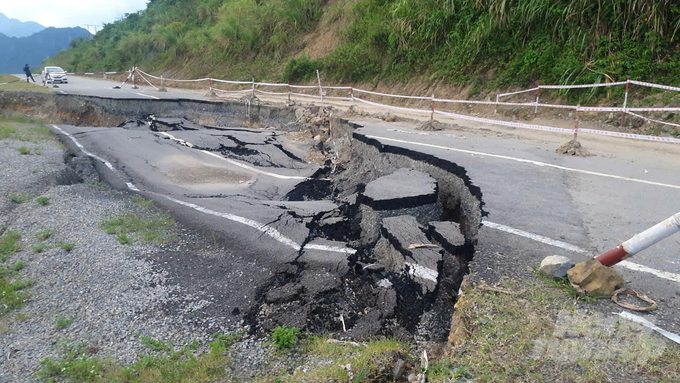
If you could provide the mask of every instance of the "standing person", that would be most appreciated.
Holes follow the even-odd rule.
[[[23,69],[26,74],[26,78],[27,84],[29,81],[29,77],[35,84],[35,81],[30,71],[29,65],[27,63]]]

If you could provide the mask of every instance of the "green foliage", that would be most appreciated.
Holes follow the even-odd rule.
[[[31,151],[32,150],[24,146],[17,148],[18,152],[23,155],[31,154],[30,153]]]
[[[300,332],[298,328],[289,328],[284,325],[276,327],[272,331],[272,335],[276,348],[280,350],[291,348],[296,344],[298,337]]]
[[[128,237],[126,233],[122,233],[117,236],[117,239],[120,244],[130,244],[133,242],[132,238]],[[112,234],[114,233],[109,233],[111,228],[107,228],[107,233]],[[115,234],[115,229],[114,232]]]
[[[283,79],[292,82],[299,82],[306,81],[313,77],[318,69],[322,69],[322,63],[316,60],[312,61],[308,55],[303,55],[297,58],[292,58],[286,65],[283,72]]]
[[[49,239],[52,236],[53,232],[53,231],[49,229],[46,229],[41,231],[37,234],[37,238],[44,241],[45,240]]]
[[[666,0],[643,0],[639,1],[553,0],[512,1],[502,0],[355,0],[348,5],[318,0],[274,0],[265,2],[253,0],[158,0],[149,2],[146,9],[107,25],[89,41],[76,41],[71,48],[46,61],[71,71],[124,70],[134,65],[149,69],[179,69],[194,76],[221,75],[235,79],[278,75],[283,69],[283,80],[302,81],[310,79],[316,69],[323,70],[325,78],[340,81],[369,81],[380,79],[408,81],[415,75],[427,74],[450,83],[474,84],[477,92],[490,88],[533,84],[537,81],[566,84],[617,81],[629,76],[634,79],[680,84],[680,51],[676,48],[680,37],[680,7]],[[340,43],[328,56],[315,59],[298,55],[304,46],[304,35],[317,27],[322,17],[326,24],[342,18],[348,21]],[[575,101],[584,103],[602,96],[621,97],[623,90],[598,88],[562,91]]]
[[[55,325],[56,329],[59,330],[66,328],[72,324],[76,317],[74,316],[73,316],[69,318],[65,316],[61,315],[60,315],[56,318]]]
[[[47,358],[41,361],[41,368],[37,375],[43,382],[54,382],[64,380],[58,378],[63,378],[68,381],[79,382],[96,382],[103,372],[104,368],[104,364],[97,358],[90,358],[85,343],[73,344],[68,343],[63,346],[60,353],[62,358],[58,360]]]
[[[46,247],[43,243],[39,243],[32,246],[32,251],[35,253],[40,253],[44,251]]]
[[[19,204],[23,203],[27,201],[27,196],[23,194],[22,195],[14,194],[10,194],[9,197],[10,200],[15,203]]]
[[[18,232],[12,231],[7,231],[0,239],[0,261],[3,261],[4,259],[20,249],[20,244],[21,236]]]
[[[38,204],[43,206],[48,205],[50,201],[48,197],[41,196],[43,197],[37,197],[36,201]]]
[[[11,268],[13,270],[11,271],[17,272],[23,269],[25,266],[26,265],[24,261],[20,260],[15,262],[14,262]]]
[[[59,241],[58,246],[59,244],[60,248],[68,252],[72,251],[74,249],[75,245],[74,243],[64,243],[61,241]]]
[[[109,234],[118,234],[118,240],[129,238],[127,234],[134,234],[134,238],[143,243],[165,243],[173,241],[174,237],[170,230],[174,225],[174,221],[168,214],[157,214],[145,215],[137,213],[124,213],[117,217],[103,221],[99,226]],[[126,237],[120,237],[123,233]]]

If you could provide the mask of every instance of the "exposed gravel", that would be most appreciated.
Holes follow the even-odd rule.
[[[28,382],[37,380],[34,373],[40,369],[40,361],[47,357],[58,358],[58,347],[65,342],[86,342],[88,346],[100,349],[98,356],[112,358],[125,365],[134,362],[139,354],[149,353],[142,345],[139,337],[144,336],[180,344],[196,338],[201,344],[207,342],[213,333],[239,330],[242,323],[227,323],[203,318],[202,323],[209,322],[209,327],[187,319],[183,315],[215,304],[210,297],[190,292],[170,279],[167,271],[153,261],[155,253],[166,253],[169,246],[178,253],[200,240],[187,229],[176,227],[177,241],[165,246],[118,243],[115,235],[106,234],[99,226],[101,221],[128,210],[149,211],[136,205],[129,193],[111,190],[84,183],[56,185],[64,174],[73,173],[65,163],[63,149],[56,143],[29,144],[20,141],[6,140],[0,142],[0,227],[22,234],[22,250],[12,256],[9,262],[22,260],[27,263],[21,274],[35,283],[29,289],[30,299],[21,310],[2,316],[3,333],[0,337],[0,382]],[[45,242],[46,248],[42,253],[34,253],[30,247],[39,243],[38,233],[47,229],[54,232]],[[66,329],[56,330],[55,323],[57,316],[76,317]],[[42,147],[41,154],[19,155],[18,146]],[[245,358],[253,367],[260,366],[264,347],[260,346],[252,358]],[[21,204],[12,203],[7,196],[12,193],[27,194],[28,202]],[[225,254],[225,249],[203,247],[202,253]],[[39,196],[47,196],[51,201],[47,206],[41,206],[34,201]],[[76,244],[69,253],[59,246],[59,242]],[[83,161],[78,159],[78,167],[83,167]]]

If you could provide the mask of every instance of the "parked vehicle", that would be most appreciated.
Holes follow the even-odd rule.
[[[42,74],[43,78],[48,84],[57,83],[61,83],[68,84],[68,78],[66,72],[60,67],[52,66],[48,66],[43,69]]]

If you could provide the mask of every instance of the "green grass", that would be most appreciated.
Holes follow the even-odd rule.
[[[75,245],[75,243],[64,243],[61,241],[59,241],[58,246],[59,244],[60,248],[68,252],[72,251],[74,249]]]
[[[133,241],[131,237],[129,237],[126,233],[122,233],[118,235],[117,234],[117,239],[120,244],[131,244]]]
[[[193,341],[178,350],[174,350],[171,344],[148,338],[142,338],[143,344],[155,354],[140,356],[136,363],[124,368],[112,360],[93,357],[88,351],[87,345],[83,343],[76,344],[68,343],[62,345],[59,359],[46,358],[41,363],[41,370],[36,374],[42,382],[54,382],[58,381],[77,382],[167,383],[171,382],[182,383],[223,381],[226,376],[226,369],[229,365],[230,359],[227,353],[228,347],[241,337],[234,334],[214,334],[214,341],[208,343],[206,352],[197,352],[199,342]]]
[[[38,197],[36,200],[37,203],[42,206],[48,205],[50,203],[50,199],[47,197],[41,196],[43,197]]]
[[[3,315],[13,310],[20,308],[28,297],[28,294],[24,291],[31,283],[27,281],[23,281],[17,272],[22,269],[26,264],[22,261],[15,262],[10,269],[5,269],[4,264],[12,254],[20,250],[20,243],[21,237],[19,233],[12,231],[8,231],[0,239],[0,315]]]
[[[317,365],[308,365],[304,368],[290,369],[279,371],[268,371],[267,375],[253,381],[258,382],[282,382],[291,383],[303,381],[312,382],[384,382],[391,381],[391,365],[399,358],[408,362],[413,363],[408,354],[411,344],[390,338],[376,338],[365,343],[365,346],[356,347],[349,345],[336,344],[327,342],[330,336],[313,336],[301,341],[299,352],[309,357],[328,361]],[[343,366],[351,365],[353,379],[349,380],[349,373]]]
[[[22,260],[21,260],[14,262],[11,267],[11,270],[15,272],[17,272],[21,270],[25,267],[26,263]]]
[[[280,350],[292,348],[297,342],[298,337],[300,333],[299,329],[294,327],[293,328],[289,328],[284,325],[272,329],[272,337],[276,348]]]
[[[45,250],[46,246],[42,243],[40,243],[32,246],[32,251],[35,253],[41,253]]]
[[[117,234],[120,242],[123,234],[126,241],[131,237],[142,243],[166,243],[175,240],[171,230],[175,223],[173,219],[167,214],[158,214],[124,213],[115,218],[104,220],[99,226],[109,234]]]
[[[142,208],[147,209],[153,206],[153,200],[146,199],[140,196],[136,195],[135,194],[132,198],[134,204]]]
[[[18,152],[23,155],[31,154],[30,153],[31,151],[32,150],[24,146],[17,148]]]
[[[0,116],[0,140],[11,139],[27,142],[35,143],[48,142],[48,141],[55,142],[57,141],[56,137],[50,132],[49,128],[41,121],[31,121],[24,118],[9,118]]]
[[[75,316],[69,317],[71,318],[61,315],[56,318],[55,323],[55,328],[58,330],[64,329],[71,325],[75,319],[76,318]]]
[[[11,255],[17,251],[21,248],[20,244],[21,236],[18,232],[12,231],[7,231],[0,239],[0,263],[7,257]]]
[[[24,194],[19,195],[17,194],[11,194],[8,196],[10,200],[11,201],[18,204],[20,204],[25,203],[27,200],[27,196]]]
[[[42,85],[39,80],[36,80],[36,83],[27,83],[24,77],[20,78],[10,75],[4,74],[0,74],[0,83],[5,83],[2,85],[0,85],[0,91],[26,91],[44,93],[52,93],[51,89],[42,87]]]
[[[49,229],[44,229],[37,234],[37,237],[38,239],[43,241],[48,239],[53,235],[53,231]]]

